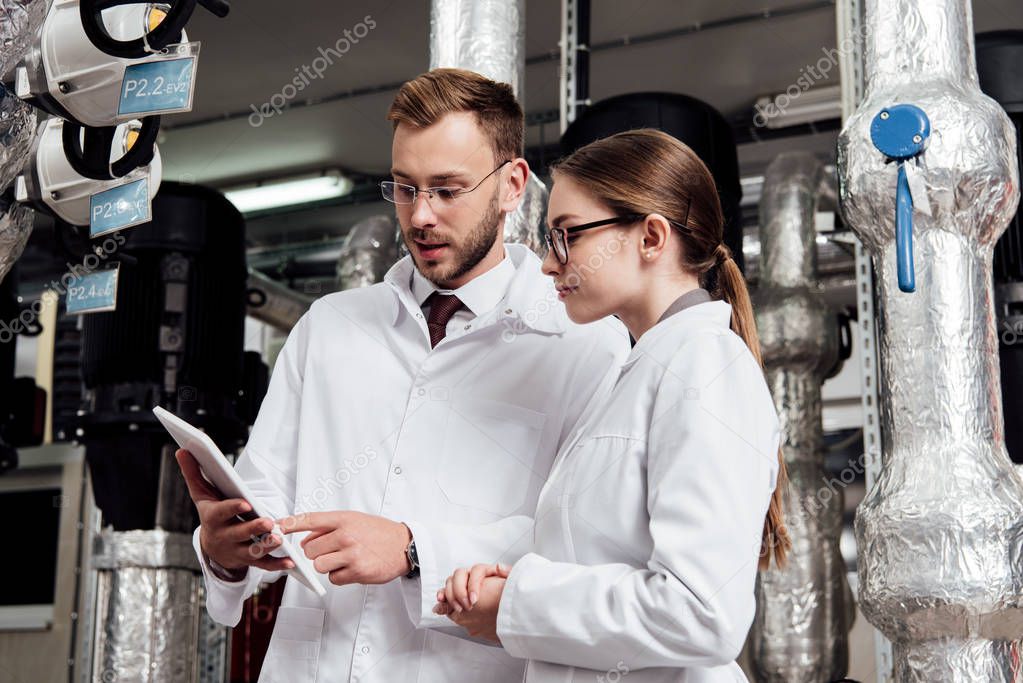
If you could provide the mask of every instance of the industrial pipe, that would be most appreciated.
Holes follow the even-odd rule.
[[[430,33],[430,68],[450,67],[472,70],[496,81],[510,84],[523,107],[525,65],[524,44],[525,0],[433,0],[431,4]],[[546,217],[547,191],[542,181],[531,170],[522,199],[516,211],[505,216],[504,241],[524,244],[540,256],[544,254],[543,225]]]
[[[826,305],[818,279],[815,216],[820,188],[828,188],[822,163],[809,153],[795,152],[781,154],[767,168],[760,207],[760,282],[755,294],[755,307],[767,378],[781,422],[784,455],[790,480],[789,494],[784,499],[784,516],[793,544],[785,569],[773,567],[759,574],[756,592],[758,608],[750,636],[751,664],[756,681],[785,683],[814,683],[842,678],[848,668],[848,632],[855,614],[839,547],[843,507],[842,486],[827,486],[823,460],[821,385],[837,359],[839,344],[835,315]]]
[[[840,198],[844,216],[871,254],[877,275],[880,319],[882,471],[859,508],[855,524],[859,553],[859,601],[866,618],[892,641],[895,673],[898,681],[1019,681],[1023,588],[1023,480],[1011,465],[1004,444],[997,343],[992,288],[992,250],[1020,201],[1015,133],[1005,112],[978,87],[970,0],[866,0],[866,92],[858,109],[847,121],[839,139]],[[907,131],[900,119],[908,110],[910,117],[931,123],[904,142],[922,146],[917,160],[880,152],[878,135],[896,138]],[[896,184],[903,173],[909,181],[910,250],[899,258],[896,235]],[[901,291],[897,279],[900,264],[915,267],[915,292]]]

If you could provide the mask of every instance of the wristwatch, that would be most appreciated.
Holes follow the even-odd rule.
[[[216,562],[207,554],[203,551],[203,556],[207,565],[213,574],[218,578],[224,581],[236,583],[244,579],[247,573],[247,569],[243,572],[240,570],[230,570]]]
[[[409,543],[405,551],[406,556],[409,564],[410,570],[406,575],[406,578],[417,578],[420,574],[420,566],[414,538]]]

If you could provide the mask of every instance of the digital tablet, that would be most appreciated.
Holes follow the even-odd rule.
[[[180,447],[190,452],[198,463],[204,476],[221,494],[225,499],[232,498],[244,499],[250,504],[255,515],[276,521],[274,517],[251,491],[209,435],[161,407],[153,407],[153,412]],[[273,556],[290,558],[296,566],[285,572],[321,597],[326,594],[326,589],[318,579],[312,563],[275,525],[275,531],[282,539],[282,546],[273,552]]]

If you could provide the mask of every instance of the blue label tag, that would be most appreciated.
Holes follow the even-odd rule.
[[[180,112],[189,111],[191,107],[195,56],[186,58],[165,60],[130,65],[126,68],[122,85],[118,115]]]
[[[90,197],[90,237],[95,237],[102,234],[149,221],[151,217],[151,206],[148,191],[148,176],[138,180],[97,193]]]
[[[119,267],[90,273],[74,280],[68,288],[66,298],[66,309],[68,314],[79,314],[115,310]]]

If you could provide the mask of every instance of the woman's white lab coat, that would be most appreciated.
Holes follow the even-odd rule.
[[[626,362],[611,396],[560,452],[538,501],[533,552],[516,562],[503,592],[496,631],[507,652],[529,660],[526,678],[530,683],[616,681],[627,676],[629,683],[660,681],[746,681],[735,661],[742,647],[755,613],[754,589],[763,525],[778,473],[779,422],[761,370],[741,338],[729,329],[730,305],[718,300],[689,307],[661,321],[641,337]]]

